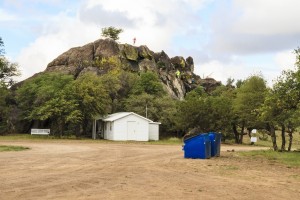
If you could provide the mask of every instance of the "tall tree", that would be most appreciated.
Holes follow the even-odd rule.
[[[243,136],[247,134],[246,129],[248,130],[248,134],[250,135],[252,129],[257,127],[262,126],[262,122],[258,120],[258,114],[259,114],[258,110],[263,103],[265,98],[266,92],[267,91],[266,82],[262,77],[257,75],[253,75],[244,81],[242,85],[237,89],[237,93],[233,105],[233,109],[235,116],[235,120],[233,124],[233,131],[236,136],[236,142],[241,143],[243,142]],[[240,131],[237,130],[239,126]]]
[[[10,97],[12,92],[8,89],[14,82],[13,78],[16,76],[20,75],[17,64],[9,62],[5,55],[4,43],[1,37],[0,38],[0,133],[5,133],[14,130],[14,126],[11,119],[10,114],[13,108],[13,102]]]
[[[92,73],[86,73],[75,80],[73,85],[71,90],[70,88],[72,98],[78,103],[78,109],[82,116],[81,125],[84,133],[87,134],[87,127],[89,123],[95,116],[107,114],[108,110],[109,100],[109,92],[105,88],[100,78],[96,75]],[[80,136],[78,130],[77,131],[77,136]]]

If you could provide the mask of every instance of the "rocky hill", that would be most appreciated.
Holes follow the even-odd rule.
[[[185,58],[178,56],[171,58],[163,51],[158,53],[153,52],[146,46],[140,46],[138,47],[127,44],[120,44],[110,39],[100,39],[80,47],[72,48],[59,56],[47,65],[45,72],[60,72],[74,75],[76,77],[87,72],[92,72],[101,75],[107,73],[108,68],[96,66],[103,61],[111,59],[113,62],[120,63],[120,66],[125,70],[135,73],[141,72],[149,70],[157,73],[165,88],[171,96],[177,99],[183,99],[186,93],[199,85],[204,87],[207,92],[211,91],[222,83],[211,78],[203,79],[193,73],[194,69],[194,62],[192,57]],[[180,72],[180,76],[175,75],[178,69]]]

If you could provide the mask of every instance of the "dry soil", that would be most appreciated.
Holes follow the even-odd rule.
[[[30,147],[30,150],[18,152],[0,152],[0,199],[6,200],[13,199],[98,199],[211,199],[256,199],[300,199],[300,169],[283,165],[275,162],[262,159],[253,159],[238,156],[237,151],[251,150],[256,147],[232,146],[221,145],[221,157],[206,159],[184,159],[181,145],[160,145],[108,143],[73,141],[63,141],[59,142],[45,141],[0,141],[0,145],[18,145]],[[227,152],[234,148],[234,152]]]

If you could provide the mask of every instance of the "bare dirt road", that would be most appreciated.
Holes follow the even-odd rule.
[[[204,160],[198,159],[184,159],[180,145],[155,145],[108,143],[69,141],[56,142],[48,141],[37,142],[29,141],[0,141],[0,145],[20,145],[30,147],[30,150],[18,152],[0,152],[0,199],[6,200],[15,199],[96,199],[186,199],[279,199],[300,199],[300,168],[290,168],[284,165],[261,159],[256,160],[239,157],[236,152],[240,150],[252,150],[248,147],[222,146],[221,157]],[[227,152],[228,149],[235,149],[235,152]]]

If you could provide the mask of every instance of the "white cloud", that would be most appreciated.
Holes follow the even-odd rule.
[[[59,55],[72,47],[81,46],[87,43],[95,40],[100,35],[99,31],[97,27],[87,25],[75,19],[60,15],[60,17],[52,19],[51,23],[45,25],[44,29],[43,34],[27,47],[21,50],[20,54],[16,60],[19,64],[22,72],[22,79],[26,78],[34,74],[45,70],[48,63],[55,59]]]
[[[300,26],[297,25],[300,17],[300,13],[298,9],[300,5],[300,1],[296,0],[253,0],[249,1],[239,0],[233,0],[231,5],[219,4],[218,10],[214,15],[212,29],[213,33],[212,40],[212,50],[220,53],[221,54],[253,54],[260,53],[281,51],[295,48],[299,42],[300,32]]]
[[[300,33],[300,26],[297,26],[298,19],[300,18],[300,11],[299,13],[300,1],[298,0],[263,0],[265,1],[257,0],[246,1],[242,0],[235,0],[235,5],[243,10],[243,12],[239,18],[234,26],[234,31],[247,34],[271,35],[288,34]]]
[[[235,62],[227,63],[225,64],[221,62],[216,60],[214,60],[198,65],[195,66],[195,73],[199,75],[202,78],[210,77],[222,82],[224,84],[226,84],[227,79],[230,78],[235,78],[235,80],[240,79],[244,80],[245,79],[251,74],[255,74],[259,73],[259,69],[254,69],[246,64],[239,60],[233,61]]]
[[[292,51],[284,51],[277,53],[274,58],[277,65],[279,69],[284,70],[288,70],[288,69],[292,70],[295,69],[295,64],[296,60],[295,55]]]

